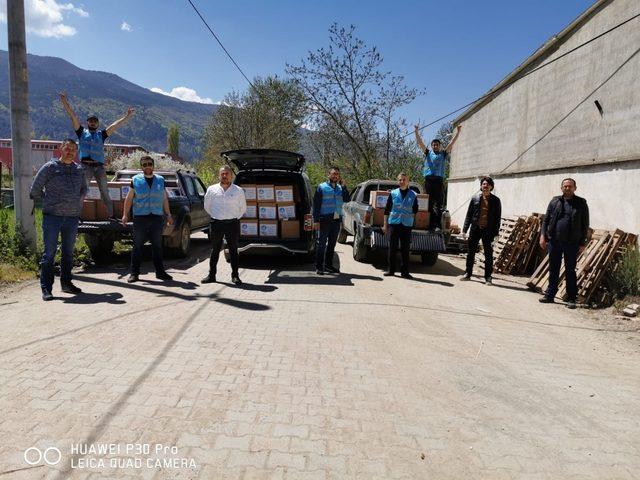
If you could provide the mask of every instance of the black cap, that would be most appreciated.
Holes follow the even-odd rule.
[[[94,119],[98,121],[99,119],[97,115],[96,114],[92,114],[88,116],[86,120]]]

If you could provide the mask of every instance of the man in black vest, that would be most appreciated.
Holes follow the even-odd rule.
[[[467,280],[471,278],[477,248],[480,240],[482,240],[485,259],[485,265],[484,276],[486,285],[492,285],[493,255],[492,242],[499,232],[501,217],[501,203],[499,198],[492,194],[494,187],[494,180],[489,177],[483,177],[480,182],[482,192],[472,198],[469,205],[462,233],[466,233],[470,227],[470,233],[468,243],[468,251],[466,263],[466,271],[461,280]]]
[[[560,268],[563,255],[566,275],[567,308],[576,309],[577,291],[576,264],[578,254],[584,250],[588,242],[589,218],[589,210],[586,200],[574,194],[577,188],[574,178],[565,178],[561,184],[562,195],[554,197],[548,206],[541,230],[540,245],[545,250],[548,246],[549,259],[549,284],[544,296],[538,300],[542,303],[554,303],[554,298],[558,290]]]

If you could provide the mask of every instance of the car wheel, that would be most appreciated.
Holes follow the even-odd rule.
[[[179,233],[178,245],[175,251],[176,256],[183,258],[187,256],[189,252],[190,248],[191,238],[191,231],[190,224],[186,221],[184,221],[181,226]]]
[[[369,252],[369,248],[364,244],[364,240],[362,237],[359,229],[356,229],[355,232],[353,244],[353,257],[356,261],[361,262],[366,261]]]
[[[347,241],[348,232],[343,228],[345,227],[341,225],[340,230],[340,231],[337,238],[337,242],[341,244],[345,244]]]
[[[108,258],[112,251],[115,241],[114,237],[109,234],[103,234],[99,235],[93,234],[84,234],[85,243],[86,243],[90,251],[92,258],[96,263],[103,262]]]
[[[426,266],[434,266],[437,261],[438,257],[438,253],[436,252],[427,252],[421,254],[421,263]]]

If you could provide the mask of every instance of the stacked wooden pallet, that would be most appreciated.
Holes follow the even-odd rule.
[[[577,302],[582,303],[600,303],[606,300],[608,293],[602,282],[606,274],[613,270],[627,247],[636,243],[636,236],[617,229],[615,231],[599,230],[594,231],[588,244],[583,252],[579,254],[576,268],[578,291]],[[541,293],[547,290],[548,284],[549,264],[547,255],[535,271],[527,285],[532,289]],[[560,278],[559,289],[556,297],[560,299],[566,299],[566,283],[564,265],[562,265],[560,271]]]
[[[503,218],[498,236],[494,242],[494,270],[501,273],[515,275],[530,272],[538,259],[539,250],[538,246],[543,215],[535,213],[529,216]],[[484,255],[478,255],[478,263],[484,264]]]

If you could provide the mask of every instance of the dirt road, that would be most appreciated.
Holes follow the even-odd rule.
[[[445,256],[431,269],[416,265],[416,280],[382,279],[382,263],[362,264],[352,261],[350,246],[338,246],[343,275],[318,277],[306,266],[287,260],[261,259],[245,263],[240,273],[246,285],[239,289],[230,284],[228,265],[221,266],[218,285],[199,285],[208,268],[205,240],[195,239],[195,258],[169,262],[175,282],[167,285],[146,274],[139,284],[125,284],[126,263],[79,273],[76,282],[86,293],[76,297],[54,291],[57,301],[43,303],[35,282],[5,293],[0,300],[0,437],[0,479],[63,478],[218,478],[507,479],[631,479],[640,477],[640,351],[637,331],[612,331],[580,311],[570,311],[559,305],[542,306],[518,284],[499,279],[490,288],[477,281],[460,283],[461,259]]]

